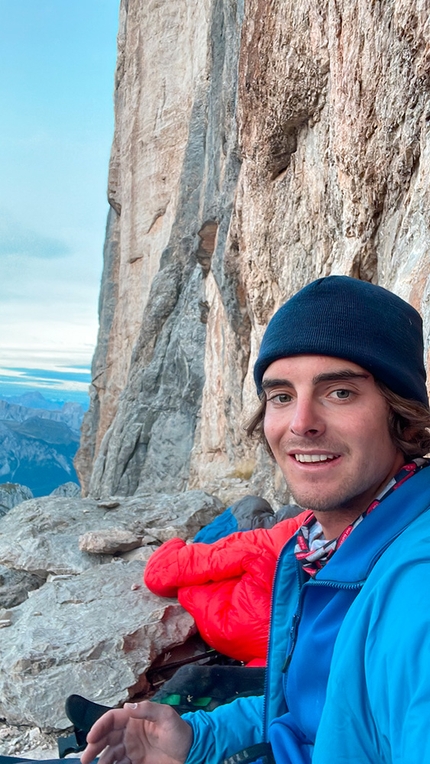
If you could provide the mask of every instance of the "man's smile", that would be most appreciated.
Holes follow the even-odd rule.
[[[333,454],[332,455],[328,454],[306,453],[294,453],[290,454],[300,463],[321,462],[325,462],[339,458],[339,455]]]

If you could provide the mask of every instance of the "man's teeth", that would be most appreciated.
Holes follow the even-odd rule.
[[[319,454],[294,454],[296,460],[300,462],[322,462],[336,458],[335,455]]]

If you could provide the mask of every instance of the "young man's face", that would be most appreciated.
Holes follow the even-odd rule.
[[[396,473],[404,462],[404,458],[391,441],[388,428],[388,405],[382,396],[371,374],[356,364],[340,359],[324,356],[303,355],[277,360],[268,367],[262,380],[267,402],[264,423],[264,433],[275,458],[297,503],[303,507],[319,511],[346,510],[357,515],[364,511],[382,488]]]

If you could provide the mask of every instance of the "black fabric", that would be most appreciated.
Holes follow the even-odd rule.
[[[247,748],[223,760],[222,764],[251,764],[252,761],[256,764],[276,764],[271,747],[269,743],[261,743]]]
[[[230,702],[236,698],[252,695],[262,695],[264,691],[265,668],[261,667],[225,666],[198,666],[188,665],[180,668],[171,679],[165,682],[160,690],[151,699],[156,702],[172,705],[180,714],[203,709],[207,711],[211,711],[218,706]]]
[[[71,734],[57,738],[58,752],[61,759],[73,753],[77,753],[84,750],[86,746],[86,734],[76,728]]]
[[[65,707],[66,715],[72,723],[74,727],[73,731],[70,735],[60,737],[57,739],[59,755],[61,759],[72,753],[76,753],[84,750],[86,746],[86,736],[89,731],[98,718],[108,711],[110,707],[98,704],[76,694],[72,694],[66,700]]]
[[[267,528],[272,526],[275,522],[275,518],[273,510],[270,504],[264,499],[258,496],[252,495],[248,495],[237,501],[229,508],[231,513],[236,519],[239,531],[253,530],[257,528]]]
[[[237,501],[229,508],[232,515],[235,517],[239,531],[254,530],[260,528],[270,529],[279,522],[285,519],[294,517],[304,510],[295,504],[286,505],[274,512],[268,501],[258,496],[252,495],[248,495]]]
[[[88,732],[98,718],[111,708],[88,700],[83,697],[76,694],[71,694],[66,700],[65,707],[66,715],[76,728]]]
[[[275,513],[275,524],[276,524],[286,519],[294,518],[295,517],[302,512],[303,512],[303,508],[295,504],[289,504],[281,507]]]

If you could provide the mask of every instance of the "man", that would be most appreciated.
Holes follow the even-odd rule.
[[[430,711],[430,610],[429,606],[430,546],[430,475],[424,455],[430,451],[430,419],[423,361],[422,323],[418,313],[400,298],[375,285],[338,275],[313,282],[290,299],[273,317],[264,336],[253,375],[262,402],[248,430],[259,433],[280,467],[297,503],[312,509],[304,525],[282,551],[274,586],[265,698],[243,698],[210,713],[198,712],[180,718],[169,708],[145,702],[107,713],[92,729],[81,761],[85,764],[106,747],[99,764],[184,764],[254,761],[284,764],[362,764],[430,762],[430,737],[427,730]]]

